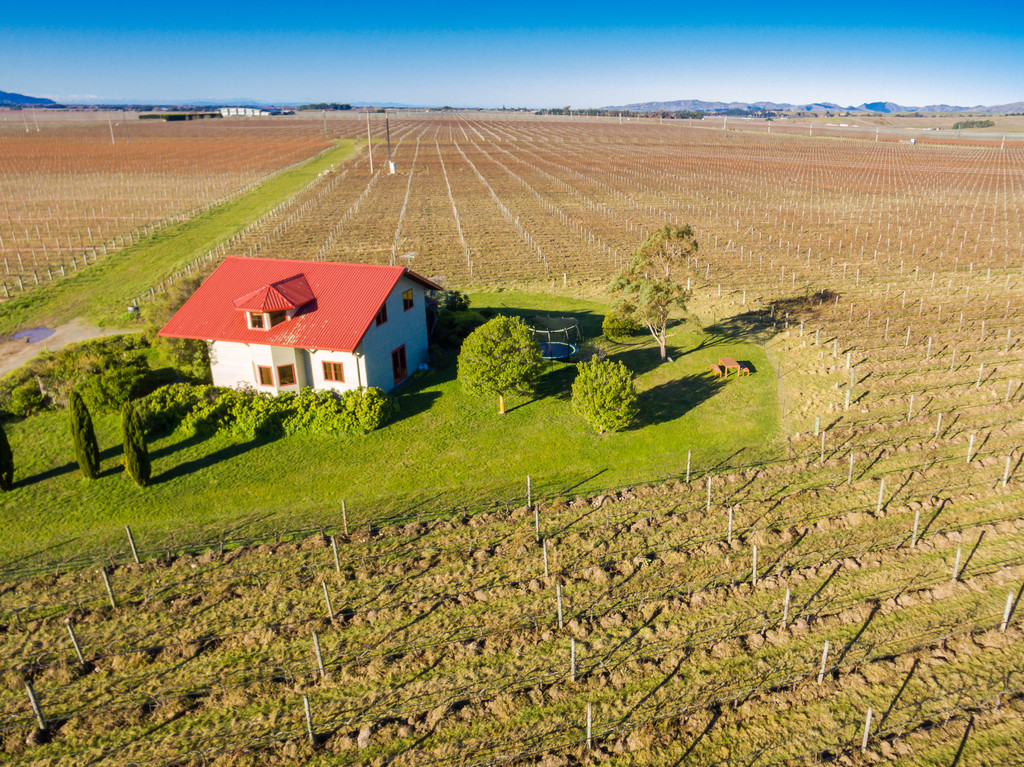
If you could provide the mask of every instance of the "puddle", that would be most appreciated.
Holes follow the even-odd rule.
[[[10,336],[2,337],[6,340],[23,340],[29,343],[37,343],[48,338],[54,334],[56,330],[43,327],[37,327],[19,331]]]

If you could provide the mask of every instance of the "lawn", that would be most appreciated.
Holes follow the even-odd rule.
[[[346,500],[352,523],[393,513],[483,506],[497,502],[523,503],[528,473],[536,496],[565,498],[686,473],[687,450],[692,450],[694,475],[728,462],[749,463],[771,457],[779,422],[776,376],[761,348],[737,338],[708,335],[685,321],[673,327],[669,345],[670,362],[659,364],[657,346],[647,337],[625,345],[598,339],[612,358],[621,359],[637,374],[641,419],[626,432],[598,436],[572,411],[569,395],[575,365],[550,363],[534,397],[507,398],[508,415],[499,416],[495,398],[466,395],[457,380],[455,362],[417,376],[399,395],[401,417],[387,427],[365,436],[323,437],[294,436],[256,443],[223,434],[200,440],[171,434],[150,444],[156,484],[140,490],[122,473],[117,417],[98,413],[95,418],[105,474],[93,482],[82,479],[71,459],[65,412],[45,413],[7,427],[17,462],[16,487],[0,503],[3,559],[76,539],[75,550],[101,550],[112,537],[122,549],[123,524],[131,524],[138,542],[209,540],[242,524],[264,529],[340,525],[340,501]],[[575,315],[589,338],[598,336],[606,305],[587,301],[510,292],[473,295],[473,306],[526,315],[539,311]],[[706,371],[721,355],[749,361],[756,372],[750,377],[715,380]]]
[[[355,141],[344,140],[307,162],[278,174],[255,189],[182,223],[159,231],[135,244],[110,254],[89,267],[0,304],[0,334],[6,335],[20,328],[42,325],[52,327],[80,316],[101,323],[116,323],[136,296],[144,294],[163,279],[244,229],[247,225],[296,193],[326,169],[348,158],[355,150]]]

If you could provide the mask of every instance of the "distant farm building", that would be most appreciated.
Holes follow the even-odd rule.
[[[269,111],[257,108],[243,107],[223,107],[219,110],[222,117],[244,116],[245,117],[268,116],[272,113]]]
[[[205,340],[209,344],[213,385],[235,388],[250,388],[271,393],[296,392],[303,388],[343,390],[372,385],[389,392],[427,361],[428,345],[425,292],[441,288],[404,267],[278,259],[229,257],[212,273],[160,332],[159,336]]]

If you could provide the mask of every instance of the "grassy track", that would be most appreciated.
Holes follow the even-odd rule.
[[[349,157],[355,150],[355,141],[345,140],[306,163],[281,173],[255,189],[176,226],[162,230],[139,242],[109,255],[94,265],[6,302],[0,305],[0,334],[7,334],[21,328],[39,325],[54,326],[78,317],[85,317],[100,323],[116,322],[134,297],[143,293],[160,280],[243,229],[251,221],[267,212],[303,187],[325,169]]]
[[[360,512],[476,505],[525,496],[525,474],[532,474],[534,495],[575,495],[686,472],[687,450],[692,448],[694,472],[733,458],[744,463],[770,457],[778,424],[776,379],[761,348],[733,338],[708,336],[684,322],[670,338],[671,363],[659,364],[653,341],[639,338],[633,345],[611,345],[608,351],[637,373],[642,413],[639,423],[626,432],[598,437],[572,412],[569,394],[575,366],[553,364],[544,376],[535,398],[509,399],[510,412],[503,418],[496,413],[496,400],[467,396],[455,376],[454,363],[425,374],[400,395],[401,419],[366,437],[286,437],[267,442],[249,442],[226,434],[198,440],[175,435],[153,442],[155,486],[141,491],[122,475],[117,417],[95,415],[106,474],[96,481],[84,481],[70,461],[65,412],[47,413],[8,427],[18,465],[18,486],[0,502],[4,560],[40,545],[39,526],[58,541],[83,535],[121,536],[125,522],[161,537],[174,531],[186,538],[206,538],[244,518],[271,517],[265,524],[286,527],[317,522],[340,507],[342,499]],[[588,336],[597,336],[606,306],[588,301],[504,292],[474,295],[473,305],[526,314],[542,311],[576,314]],[[704,371],[721,355],[751,361],[757,374],[717,382]]]

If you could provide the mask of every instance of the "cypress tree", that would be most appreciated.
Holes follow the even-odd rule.
[[[6,491],[11,489],[13,485],[13,479],[14,469],[13,456],[11,448],[2,425],[0,425],[0,490]]]
[[[141,488],[149,484],[151,473],[151,467],[144,435],[141,416],[131,400],[125,402],[122,408],[121,426],[124,455],[124,465],[127,472]]]
[[[94,479],[98,476],[100,469],[100,462],[99,449],[89,412],[81,396],[76,389],[72,389],[69,398],[70,425],[73,445],[76,459],[84,476],[90,479]]]

